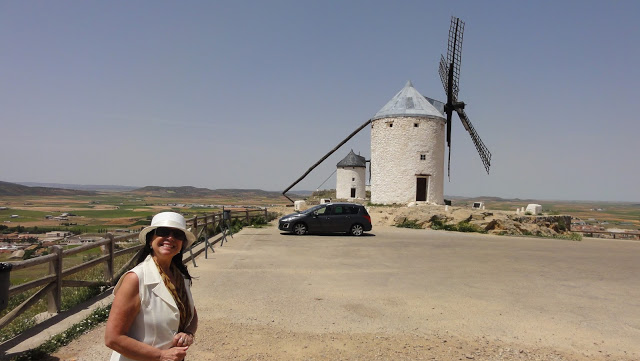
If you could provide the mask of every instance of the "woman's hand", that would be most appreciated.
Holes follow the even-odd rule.
[[[162,349],[161,354],[160,361],[181,361],[186,357],[187,351],[189,347],[187,346],[185,347],[173,347],[169,349],[163,350]]]
[[[195,339],[193,334],[182,332],[180,332],[175,335],[173,339],[172,346],[177,347],[181,347],[188,346],[192,345]]]

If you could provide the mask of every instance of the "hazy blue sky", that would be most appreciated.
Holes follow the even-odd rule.
[[[445,53],[451,15],[459,16],[465,23],[459,98],[467,103],[466,113],[493,155],[491,173],[487,175],[472,143],[456,117],[454,125],[451,182],[445,181],[445,195],[496,196],[515,198],[640,201],[640,120],[637,114],[640,78],[640,1],[200,1],[0,1],[0,181],[175,186],[186,185],[210,188],[256,188],[282,191],[339,142],[383,107],[410,79],[424,96],[445,100],[437,70],[441,53]],[[334,172],[336,165],[351,149],[370,158],[370,132],[367,127],[293,189],[316,189]],[[334,175],[320,188],[335,188]]]

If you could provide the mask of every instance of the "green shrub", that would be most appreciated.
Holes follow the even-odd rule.
[[[281,215],[276,212],[268,212],[267,215],[267,222],[269,222],[280,217],[280,216]]]
[[[472,224],[467,221],[462,221],[457,224],[457,231],[462,232],[486,233],[486,231],[480,227],[474,224]]]
[[[566,223],[565,225],[564,219],[560,218],[558,221],[557,226],[558,224],[558,229],[563,232],[567,230]]]
[[[476,225],[472,224],[467,220],[460,221],[456,224],[448,224],[435,216],[430,219],[431,224],[431,228],[435,230],[442,230],[463,232],[486,233],[486,231],[480,227]]]
[[[440,230],[444,229],[445,225],[445,223],[440,219],[435,216],[430,219],[431,224],[431,228],[435,230]]]
[[[267,222],[265,218],[263,217],[255,217],[250,220],[250,225],[255,227],[256,226],[263,226],[267,224]]]
[[[458,230],[456,225],[454,224],[444,224],[443,229],[449,231],[456,231]]]
[[[23,260],[27,260],[32,258],[36,256],[35,253],[36,251],[32,249],[30,250],[25,250],[25,252],[23,256]]]
[[[422,229],[422,226],[418,224],[418,221],[416,220],[409,220],[405,218],[403,221],[395,225],[397,227],[402,228],[421,229]]]
[[[456,231],[457,231],[457,226],[453,224],[448,224],[443,221],[436,216],[434,216],[430,219],[431,225],[431,229],[437,230]]]

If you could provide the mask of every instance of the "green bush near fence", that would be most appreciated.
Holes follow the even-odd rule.
[[[278,213],[274,212],[267,212],[266,217],[262,216],[255,217],[251,219],[250,225],[254,227],[262,227],[268,225],[268,223],[279,217]]]
[[[252,218],[250,222],[250,226],[256,228],[260,228],[266,226],[268,223],[264,217],[255,217],[257,218]]]
[[[80,322],[75,324],[60,334],[53,336],[43,344],[33,349],[28,350],[22,354],[14,358],[13,361],[23,361],[42,360],[48,358],[46,357],[60,348],[67,345],[72,341],[107,320],[112,305],[107,306],[98,308],[91,313],[87,318]]]

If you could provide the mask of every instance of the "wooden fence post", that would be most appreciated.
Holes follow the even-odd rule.
[[[61,308],[61,300],[62,278],[63,249],[60,245],[56,245],[52,247],[57,257],[52,260],[49,264],[49,272],[56,275],[55,284],[54,288],[47,295],[47,308],[49,313],[56,313],[60,312]]]
[[[193,220],[192,232],[197,238],[198,234],[198,216],[196,215]]]
[[[207,239],[208,237],[208,217],[205,213],[204,220],[204,231],[203,229],[204,238]]]
[[[246,218],[246,224],[248,225],[250,224],[249,211],[249,210],[245,208]]]
[[[212,226],[212,230],[211,235],[213,235],[215,234],[216,226],[216,217],[215,213],[213,213],[211,214],[212,220],[211,219]],[[205,238],[205,259],[208,259],[209,239],[209,235],[206,235]]]
[[[268,222],[268,212],[266,207],[264,210],[264,216],[265,222]]]
[[[105,245],[103,250],[103,254],[108,254],[109,258],[106,262],[104,272],[104,276],[106,281],[109,285],[113,285],[114,269],[114,262],[115,238],[112,233],[107,233],[107,238],[111,241],[106,245]]]

